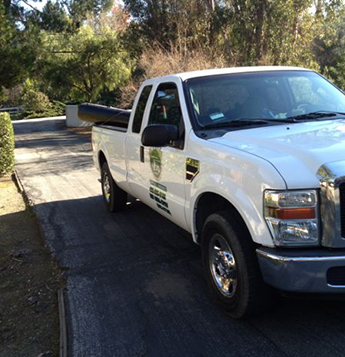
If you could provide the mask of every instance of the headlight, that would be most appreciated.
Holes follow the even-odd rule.
[[[281,192],[275,191],[265,191],[264,198],[264,212],[265,218],[274,240],[275,246],[315,246],[319,245],[318,203],[316,190],[307,191],[285,191]]]

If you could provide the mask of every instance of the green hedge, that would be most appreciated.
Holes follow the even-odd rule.
[[[10,116],[8,113],[0,113],[0,177],[4,175],[13,171],[14,163],[14,135],[13,128]]]

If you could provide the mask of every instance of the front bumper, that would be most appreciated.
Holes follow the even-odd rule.
[[[316,250],[291,250],[287,251],[268,248],[258,248],[257,253],[258,259],[264,281],[268,284],[277,289],[290,292],[311,293],[345,293],[345,251],[335,252],[320,249]]]

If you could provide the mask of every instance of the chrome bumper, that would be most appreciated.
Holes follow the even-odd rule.
[[[345,293],[345,251],[337,252],[332,252],[325,250],[295,250],[285,251],[268,248],[259,248],[257,252],[258,259],[264,281],[269,285],[280,290],[291,292],[310,293]]]

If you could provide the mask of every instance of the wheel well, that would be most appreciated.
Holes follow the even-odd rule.
[[[103,163],[107,161],[105,156],[103,152],[101,151],[100,151],[98,159],[99,161],[99,165],[100,169],[102,168],[103,164]]]
[[[196,239],[197,243],[201,243],[201,238],[202,230],[204,223],[208,216],[212,214],[220,211],[227,210],[231,212],[231,215],[236,223],[240,223],[244,225],[245,229],[248,229],[243,219],[240,214],[237,210],[228,200],[221,196],[217,194],[209,192],[201,195],[198,200],[195,209],[195,227]]]

